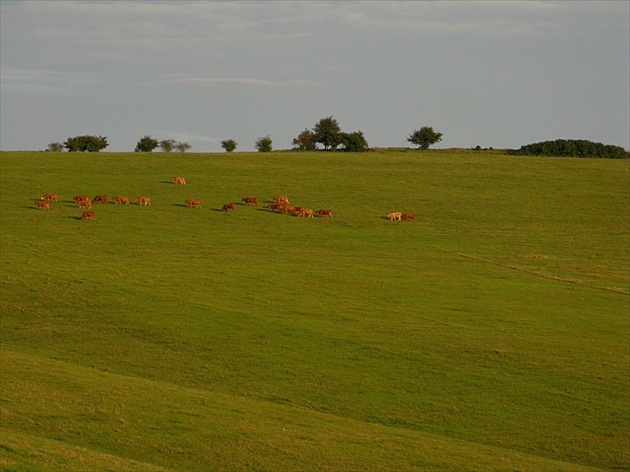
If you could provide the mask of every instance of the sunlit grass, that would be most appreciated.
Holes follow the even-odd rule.
[[[463,470],[472,463],[479,470],[579,470],[579,465],[603,468],[628,468],[629,225],[628,161],[520,158],[459,153],[373,152],[359,155],[284,152],[198,155],[1,153],[2,441],[6,470],[72,470],[84,459],[92,470],[323,470]],[[151,195],[153,207],[95,205],[96,221],[81,221],[72,195]],[[288,194],[293,204],[333,209],[333,219],[305,219],[268,212],[262,203],[279,194]],[[47,192],[60,194],[50,213],[37,210],[32,201]],[[390,211],[414,211],[416,222],[391,222],[383,217]],[[186,198],[201,198],[201,210],[183,207]],[[237,204],[247,196],[259,197],[259,208]],[[188,186],[174,186],[168,179],[185,174]],[[237,203],[235,212],[223,213],[218,209],[229,200]]]

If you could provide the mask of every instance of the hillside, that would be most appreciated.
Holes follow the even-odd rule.
[[[578,470],[630,470],[628,384],[630,325],[630,235],[629,161],[595,160],[383,151],[356,155],[317,153],[152,154],[106,153],[94,155],[0,152],[1,413],[0,466],[5,470]],[[95,204],[96,221],[82,221],[72,196],[82,194],[151,195],[153,206]],[[333,210],[333,218],[299,218],[266,210],[274,195],[288,195],[293,204]],[[33,201],[49,191],[60,195],[49,212],[36,209]],[[391,211],[413,211],[416,221],[390,221],[384,216]],[[201,199],[201,209],[186,208],[187,198]],[[239,203],[251,195],[262,201],[258,207]],[[186,175],[185,187],[169,182],[174,175]],[[222,204],[235,202],[235,212],[219,212]]]

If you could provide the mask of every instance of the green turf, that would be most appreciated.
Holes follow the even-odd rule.
[[[1,392],[0,469],[9,470],[578,470],[601,469],[630,470],[630,383],[629,370],[630,314],[630,160],[511,157],[498,154],[383,150],[362,154],[278,152],[268,153],[187,154],[0,152],[1,283]],[[152,207],[95,204],[96,221],[82,221],[71,196],[82,194],[152,196]],[[333,219],[291,217],[263,209],[273,196],[287,194],[293,204],[333,210]],[[36,209],[32,201],[49,191],[60,195],[49,213]],[[416,221],[391,222],[384,217],[390,211],[414,211]],[[239,205],[241,197],[257,196],[260,207]],[[200,198],[202,209],[185,208],[187,198]],[[173,175],[186,175],[187,186],[172,185]],[[235,212],[219,212],[221,205],[235,201]]]

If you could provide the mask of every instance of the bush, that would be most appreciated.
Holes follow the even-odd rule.
[[[520,149],[508,151],[508,154],[530,156],[575,157],[619,158],[630,158],[630,154],[621,147],[612,145],[605,145],[601,143],[584,140],[569,140],[559,139],[552,141],[547,141],[524,145]]]
[[[155,139],[150,136],[145,136],[140,139],[136,146],[135,152],[152,152],[159,144],[158,140]]]
[[[270,152],[272,149],[272,140],[268,134],[267,136],[259,138],[256,142],[256,149],[260,152]]]
[[[341,145],[343,146],[343,150],[347,152],[364,152],[368,150],[368,144],[366,139],[361,131],[358,131],[350,133],[341,132]]]
[[[224,150],[229,153],[229,152],[233,152],[236,148],[237,147],[237,143],[236,141],[232,139],[227,139],[229,140],[225,140],[221,141],[221,145]]]
[[[77,136],[68,138],[64,143],[64,147],[66,147],[69,152],[97,152],[107,147],[108,146],[107,137],[99,136],[82,135],[84,136]]]

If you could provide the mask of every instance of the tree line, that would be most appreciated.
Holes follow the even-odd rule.
[[[364,152],[369,150],[368,143],[362,131],[344,132],[336,119],[332,115],[319,120],[312,129],[305,129],[292,140],[293,150],[312,151],[316,150],[352,152]],[[630,153],[622,147],[584,140],[574,140],[559,139],[525,145],[518,149],[507,150],[507,154],[527,156],[591,157],[610,158],[630,158]],[[48,151],[60,152],[66,149],[70,152],[97,152],[108,147],[107,137],[83,135],[68,138],[64,143],[57,142],[48,144]],[[164,152],[185,152],[191,148],[190,144],[176,141],[172,139],[158,140],[150,136],[144,136],[137,142],[135,152],[151,152],[159,147]],[[407,141],[417,146],[421,150],[427,150],[432,145],[441,141],[443,134],[434,130],[428,125],[415,130],[408,136]],[[255,148],[260,152],[270,152],[273,148],[272,138],[268,135],[257,139]],[[228,153],[235,151],[239,144],[233,139],[227,139],[220,142],[222,148]],[[472,150],[481,150],[480,145]]]
[[[320,144],[325,151],[365,152],[369,149],[368,143],[362,131],[346,132],[342,131],[339,123],[332,115],[321,119],[315,125],[312,130],[306,129],[298,134],[292,141],[293,150],[317,150]],[[64,143],[59,142],[49,143],[47,151],[61,152],[65,149],[70,152],[97,152],[104,149],[109,145],[106,137],[100,136],[83,135],[68,138]],[[185,152],[191,148],[190,144],[176,141],[172,139],[159,140],[147,135],[141,138],[136,145],[135,152],[151,152],[159,147],[164,152]],[[410,135],[407,140],[422,149],[428,149],[431,145],[441,141],[443,133],[435,132],[431,127],[425,126],[418,130],[414,130]],[[272,138],[268,135],[257,139],[255,146],[259,152],[270,152],[273,148]],[[222,147],[227,152],[233,152],[239,144],[233,139],[227,139],[220,142]]]

